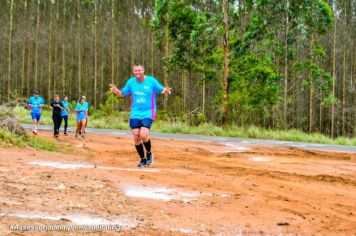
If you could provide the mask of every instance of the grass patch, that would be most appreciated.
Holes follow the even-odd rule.
[[[1,128],[0,131],[0,146],[3,147],[22,147],[20,148],[29,147],[49,151],[58,151],[58,149],[57,145],[49,141],[44,138],[36,136],[25,136],[17,135],[12,133],[6,129]]]
[[[319,133],[314,133],[308,134],[299,130],[293,129],[285,131],[286,130],[273,130],[254,126],[244,127],[240,127],[229,125],[222,127],[207,123],[203,123],[196,126],[192,126],[185,122],[181,121],[172,122],[158,119],[153,124],[152,131],[156,132],[189,134],[202,135],[216,136],[235,137],[246,138],[265,139],[302,142],[330,144],[347,145],[356,145],[356,138],[339,137],[334,139]],[[128,122],[129,116],[129,112],[105,112],[100,110],[96,110],[90,114],[88,127],[97,128],[129,130],[129,126]],[[23,123],[32,123],[29,111],[22,107],[16,107],[14,110],[15,116]],[[40,124],[53,125],[51,117],[51,112],[48,110],[44,110]],[[75,116],[72,112],[69,119],[69,126],[75,127]]]

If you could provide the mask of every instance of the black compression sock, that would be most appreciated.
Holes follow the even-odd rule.
[[[151,143],[150,138],[147,142],[143,142],[143,143],[145,147],[147,152],[150,153],[151,151]]]
[[[142,160],[144,157],[145,157],[143,144],[141,143],[142,144],[135,145],[137,152]]]

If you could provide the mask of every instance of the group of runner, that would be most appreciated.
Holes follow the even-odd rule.
[[[145,68],[140,64],[135,64],[133,67],[133,74],[135,75],[128,79],[124,87],[120,91],[115,84],[111,84],[109,89],[116,97],[121,98],[127,96],[131,96],[131,105],[130,120],[129,124],[133,135],[135,148],[140,158],[140,162],[136,166],[141,167],[148,166],[153,164],[153,154],[151,150],[151,142],[149,134],[152,124],[156,116],[156,94],[165,94],[167,95],[171,93],[171,88],[162,86],[153,76],[145,75]],[[54,136],[59,137],[59,129],[63,120],[65,121],[64,134],[67,135],[67,130],[68,114],[70,114],[68,99],[69,98],[65,96],[62,101],[59,100],[59,96],[54,96],[53,102],[50,104],[54,126]],[[85,131],[85,127],[87,123],[88,113],[88,104],[85,97],[81,96],[75,108],[77,125],[76,134],[76,138],[84,138]],[[44,103],[43,99],[36,93],[29,99],[29,103],[31,110],[31,115],[34,122],[34,128],[33,133],[37,134],[38,125],[41,115],[41,107]]]
[[[53,134],[55,138],[59,138],[59,133],[62,122],[64,121],[64,135],[68,135],[67,131],[69,114],[71,114],[70,108],[70,104],[68,100],[68,96],[64,96],[61,101],[59,95],[55,95],[52,101],[49,106],[52,112],[52,118],[54,126],[53,130]],[[77,125],[75,137],[78,138],[85,138],[85,128],[87,124],[88,120],[88,114],[89,104],[86,100],[86,96],[81,96],[79,99],[74,111],[76,115],[76,121]],[[31,116],[34,125],[32,133],[37,136],[38,132],[38,128],[39,122],[41,118],[42,112],[42,108],[45,104],[44,99],[40,96],[38,90],[28,99],[28,105],[30,109]]]

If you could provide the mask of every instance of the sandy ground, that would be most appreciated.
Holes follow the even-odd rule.
[[[63,147],[62,153],[57,153],[15,148],[0,149],[0,235],[191,235],[356,235],[356,154],[350,153],[313,151],[287,147],[227,145],[209,142],[178,141],[170,139],[153,139],[152,143],[155,156],[154,166],[147,168],[139,168],[135,167],[138,160],[131,137],[88,134],[86,140],[77,140],[71,134],[56,141]],[[72,227],[113,226],[105,231],[101,230],[37,231],[21,231],[14,228],[53,226],[55,225]],[[39,135],[52,138],[51,133],[42,131]]]

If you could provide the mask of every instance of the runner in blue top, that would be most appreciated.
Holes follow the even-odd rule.
[[[85,99],[82,97],[81,97],[75,108],[76,115],[77,114],[76,119],[77,125],[75,138],[85,138],[84,134],[85,122],[87,110],[87,106],[85,104]]]
[[[163,87],[155,78],[144,74],[145,71],[143,66],[139,64],[134,64],[133,69],[134,77],[131,77],[126,83],[124,87],[120,90],[113,84],[110,85],[110,91],[120,98],[130,95],[131,101],[130,126],[132,130],[136,149],[140,157],[140,161],[137,166],[142,167],[154,164],[153,163],[153,155],[151,151],[151,143],[149,135],[149,131],[156,115],[156,101],[155,94],[171,94],[171,89],[167,87]],[[145,155],[144,147],[146,150],[146,158]]]
[[[85,105],[87,110],[86,115],[84,127],[83,133],[84,132],[83,134],[85,134],[86,131],[85,130],[86,126],[87,128],[88,120],[89,105],[89,103],[87,101],[85,96],[83,95],[80,97],[85,99],[85,101],[84,105]]]
[[[38,127],[40,119],[41,119],[42,107],[44,104],[44,100],[43,98],[39,96],[39,92],[37,91],[35,91],[33,96],[30,97],[28,101],[28,105],[30,109],[31,113],[31,117],[34,125],[33,134],[37,135],[38,131]]]
[[[63,103],[63,108],[65,108],[61,111],[61,115],[63,121],[64,119],[64,135],[67,135],[68,120],[68,116],[70,113],[68,98],[69,97],[65,96],[63,98],[62,105]]]

